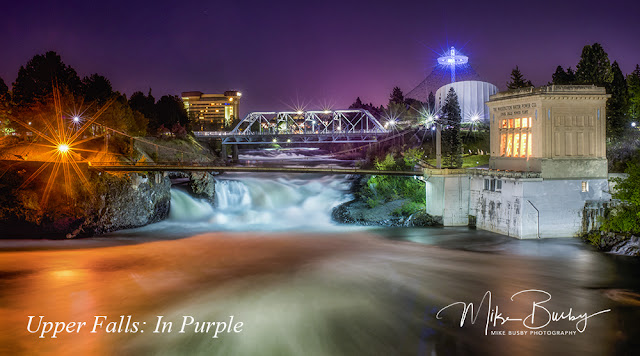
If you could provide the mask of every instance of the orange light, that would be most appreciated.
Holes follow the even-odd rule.
[[[57,148],[61,153],[65,153],[69,151],[69,146],[66,144],[59,144]]]

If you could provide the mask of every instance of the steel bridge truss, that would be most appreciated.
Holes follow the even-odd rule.
[[[263,144],[276,143],[280,144],[293,143],[357,143],[376,142],[379,136],[387,135],[389,131],[382,126],[379,121],[366,110],[358,109],[348,110],[289,112],[253,112],[249,114],[230,132],[212,132],[202,131],[194,133],[199,137],[222,138],[223,144]]]

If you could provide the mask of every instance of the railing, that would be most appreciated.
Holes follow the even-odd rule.
[[[198,137],[217,136],[223,137],[238,136],[259,136],[298,135],[302,136],[307,135],[348,135],[371,134],[388,134],[389,132],[376,129],[371,130],[363,130],[341,131],[300,131],[278,131],[260,132],[244,131],[240,133],[227,131],[194,131],[194,135]]]

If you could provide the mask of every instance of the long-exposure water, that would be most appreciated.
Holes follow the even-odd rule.
[[[70,241],[0,240],[0,354],[165,355],[200,354],[231,355],[473,355],[477,354],[554,355],[586,354],[591,355],[636,354],[640,346],[640,294],[638,259],[601,253],[572,238],[524,241],[469,228],[370,228],[338,225],[330,220],[331,209],[351,198],[348,177],[315,175],[223,174],[217,178],[215,204],[192,198],[178,184],[173,188],[170,219],[142,228],[112,233],[106,236]],[[56,326],[44,333],[46,322],[64,322],[67,328],[51,338]],[[463,322],[464,306],[455,302],[474,303]],[[240,157],[248,161],[259,158],[259,154],[247,153]],[[70,322],[86,322],[79,332]],[[216,322],[208,331],[202,322]],[[162,322],[173,323],[162,332]],[[103,322],[93,334],[96,320]],[[214,334],[224,322],[224,331]],[[270,153],[272,160],[283,158]]]

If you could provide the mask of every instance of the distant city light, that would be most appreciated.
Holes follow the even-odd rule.
[[[239,92],[237,94],[238,97],[242,96],[242,94],[243,93]]]

